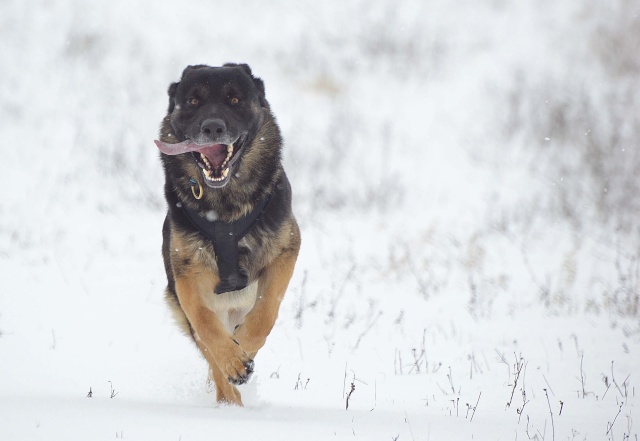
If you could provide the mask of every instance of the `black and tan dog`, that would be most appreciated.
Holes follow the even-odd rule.
[[[218,402],[242,405],[241,396],[234,385],[246,383],[253,370],[253,359],[274,326],[280,305],[293,272],[300,245],[300,233],[291,209],[291,189],[281,162],[282,138],[266,98],[263,81],[253,76],[248,65],[226,64],[221,67],[187,66],[180,80],[169,87],[169,110],[162,123],[158,145],[165,174],[165,194],[169,209],[163,227],[163,256],[168,282],[166,297],[179,324],[191,336],[209,364],[211,378],[215,384]]]

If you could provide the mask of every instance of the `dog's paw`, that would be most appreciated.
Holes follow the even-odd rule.
[[[248,381],[254,370],[254,360],[250,359],[244,363],[245,371],[243,375],[239,375],[235,377],[230,376],[228,379],[230,383],[236,385],[240,385],[245,383]]]
[[[218,351],[215,358],[220,369],[231,384],[239,385],[247,382],[254,370],[254,361],[235,340],[231,340],[230,345]]]

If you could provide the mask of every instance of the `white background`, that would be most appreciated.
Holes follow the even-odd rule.
[[[547,440],[638,439],[638,376],[640,371],[639,270],[640,171],[639,3],[635,0],[556,2],[550,0],[412,1],[166,1],[4,0],[0,7],[0,440],[143,440],[266,439],[351,440],[530,439]],[[301,254],[275,329],[256,360],[256,374],[241,390],[246,408],[219,407],[205,385],[206,365],[191,342],[175,327],[163,301],[165,278],[160,251],[164,214],[163,177],[154,140],[168,104],[166,90],[188,64],[246,62],[262,78],[285,139],[284,162],[294,189],[294,209],[304,235]]]

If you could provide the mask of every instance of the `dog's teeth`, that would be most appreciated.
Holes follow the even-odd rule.
[[[201,158],[207,167],[208,165],[209,169],[211,166],[210,162],[206,156],[204,154],[200,153]]]
[[[233,144],[231,144],[227,146],[227,151],[228,153],[224,165],[223,163],[223,168],[229,160],[230,160],[233,155]]]
[[[228,176],[229,170],[230,169],[226,168],[222,171],[222,177],[225,178]]]

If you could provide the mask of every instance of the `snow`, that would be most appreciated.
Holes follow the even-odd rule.
[[[514,3],[495,1],[320,2],[305,4],[290,0],[227,2],[114,1],[102,4],[72,0],[30,0],[0,4],[0,131],[3,135],[0,204],[0,440],[195,440],[228,436],[269,440],[596,439],[637,439],[640,332],[640,180],[638,62],[638,5],[628,0],[586,5],[530,0]],[[166,90],[187,64],[247,62],[262,79],[285,140],[284,162],[294,191],[294,209],[304,237],[301,254],[275,328],[256,360],[256,373],[241,389],[245,408],[218,407],[206,383],[206,365],[191,342],[177,328],[163,299],[165,278],[160,249],[165,207],[161,166],[153,143],[167,106]]]

